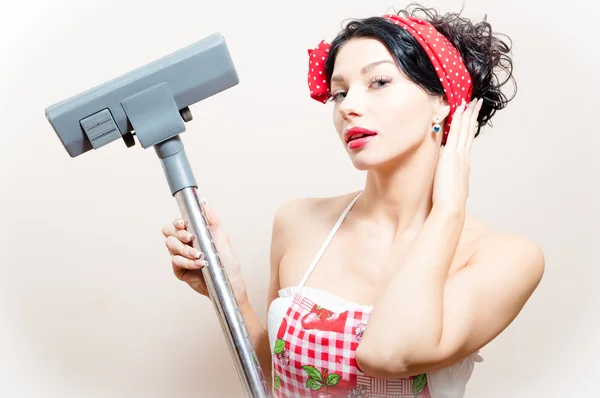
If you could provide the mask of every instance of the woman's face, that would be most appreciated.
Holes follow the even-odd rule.
[[[447,114],[449,109],[439,98],[431,96],[403,75],[388,49],[378,40],[370,38],[358,38],[350,40],[341,47],[335,61],[330,90],[334,104],[334,125],[355,167],[361,170],[376,168],[387,164],[391,161],[402,159],[416,150],[427,140],[439,148],[442,133],[435,134],[432,129],[436,116],[440,117],[440,123]],[[353,128],[366,129],[376,134],[364,139],[347,141],[348,131]],[[361,130],[353,130],[357,134],[361,134]]]

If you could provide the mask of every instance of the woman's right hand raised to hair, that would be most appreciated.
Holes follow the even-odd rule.
[[[197,292],[208,297],[208,290],[202,272],[205,262],[204,254],[195,249],[192,245],[195,238],[188,230],[189,225],[186,220],[179,218],[164,226],[162,232],[166,239],[166,245],[172,256],[172,265],[175,276],[180,280],[185,282]],[[210,206],[204,202],[202,206],[207,217],[208,224],[219,257],[225,269],[238,303],[242,303],[247,297],[246,286],[241,274],[240,265],[231,245],[230,240],[223,230],[220,221]]]

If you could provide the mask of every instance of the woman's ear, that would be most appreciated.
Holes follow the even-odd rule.
[[[434,115],[434,119],[436,118],[441,121],[440,122],[445,120],[448,116],[450,112],[450,106],[444,97],[438,97],[438,100],[436,106]]]

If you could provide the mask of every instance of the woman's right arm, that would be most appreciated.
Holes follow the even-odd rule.
[[[203,206],[217,251],[229,278],[245,322],[249,334],[268,385],[272,387],[271,363],[272,359],[267,330],[261,322],[248,297],[245,282],[242,277],[239,262],[235,254],[228,236],[224,233],[219,220],[210,206],[206,202]],[[201,269],[203,265],[203,255],[191,246],[194,238],[187,231],[187,223],[180,219],[176,219],[172,224],[166,225],[163,229],[163,234],[166,238],[166,245],[172,255],[172,261],[173,271],[177,278],[185,282],[201,294],[208,297],[208,293]],[[270,254],[270,278],[267,301],[267,309],[277,296],[280,288],[279,277],[279,265],[284,254],[287,240],[285,225],[289,225],[293,205],[289,201],[277,211],[273,221]]]

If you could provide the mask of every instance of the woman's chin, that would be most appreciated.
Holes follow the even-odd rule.
[[[360,171],[365,171],[369,170],[374,169],[381,165],[381,161],[374,161],[371,159],[367,159],[363,157],[359,156],[351,156],[351,160],[355,168]]]
[[[395,168],[399,165],[403,158],[402,154],[397,156],[386,156],[381,154],[378,156],[372,153],[366,156],[368,154],[365,153],[361,154],[351,154],[350,157],[353,165],[356,169],[360,171],[379,170],[383,171],[390,168]]]

